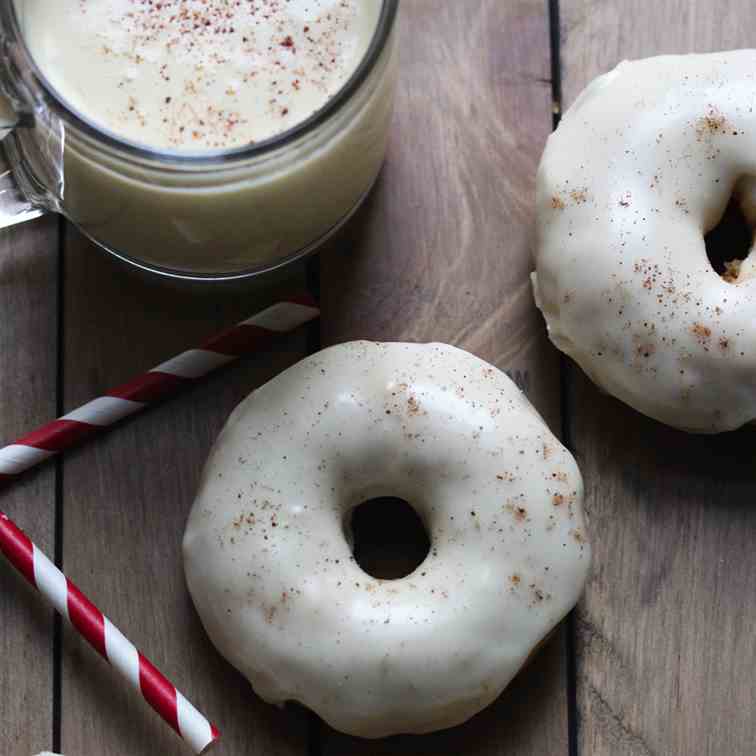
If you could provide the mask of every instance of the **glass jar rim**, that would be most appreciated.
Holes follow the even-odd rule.
[[[65,119],[69,121],[86,135],[121,153],[137,159],[171,163],[187,167],[218,166],[232,162],[253,159],[277,150],[315,131],[343,108],[370,75],[379,60],[393,29],[398,11],[399,0],[382,0],[380,15],[368,49],[353,73],[340,89],[319,109],[306,119],[283,132],[251,145],[225,150],[204,151],[199,153],[153,148],[131,141],[95,124],[66,101],[47,79],[37,65],[25,42],[16,13],[15,2],[8,2],[5,8],[8,12],[7,18],[14,34],[22,47],[26,61],[54,109],[64,114]]]

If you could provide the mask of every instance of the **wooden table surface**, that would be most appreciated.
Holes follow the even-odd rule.
[[[388,160],[380,182],[364,209],[309,269],[319,271],[323,313],[321,325],[280,342],[275,352],[245,361],[36,473],[2,494],[1,505],[225,732],[218,755],[299,756],[551,756],[750,755],[756,751],[756,632],[756,472],[752,429],[716,438],[693,437],[664,428],[603,395],[548,345],[530,294],[534,172],[554,117],[590,79],[626,57],[750,46],[756,41],[756,4],[741,0],[491,0],[404,0],[402,11],[402,75]],[[180,540],[202,463],[227,414],[252,388],[320,346],[355,338],[448,341],[507,369],[574,451],[585,476],[595,560],[586,593],[577,610],[495,705],[462,727],[435,735],[364,742],[336,734],[304,711],[278,711],[258,701],[242,678],[210,647],[185,590],[180,559]],[[0,233],[0,432],[7,441],[259,308],[284,288],[318,281],[295,269],[289,280],[240,294],[178,292],[133,278],[54,216]],[[62,626],[18,577],[5,567],[0,570],[0,756],[27,756],[51,748],[72,756],[160,756],[185,753],[179,742],[70,630]]]

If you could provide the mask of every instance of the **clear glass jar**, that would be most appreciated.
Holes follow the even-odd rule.
[[[382,166],[390,122],[397,67],[396,20],[399,0],[384,0],[376,31],[364,59],[340,92],[313,116],[288,131],[251,147],[193,155],[148,149],[106,133],[74,111],[46,81],[26,48],[13,2],[0,2],[0,88],[15,114],[14,127],[3,143],[17,184],[32,205],[62,213],[96,243],[115,256],[142,269],[178,278],[224,280],[250,277],[279,267],[313,251],[348,219],[368,193]],[[4,118],[0,108],[0,136]]]

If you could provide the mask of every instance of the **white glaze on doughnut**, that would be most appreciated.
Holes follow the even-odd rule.
[[[572,357],[598,385],[647,415],[688,431],[714,432],[736,428],[756,418],[756,283],[752,259],[746,261],[736,282],[727,282],[711,268],[705,251],[704,234],[717,224],[733,191],[740,198],[752,223],[756,218],[756,51],[745,50],[718,54],[660,57],[625,63],[591,83],[565,115],[546,147],[537,179],[538,238],[534,284],[537,301],[544,314],[553,343]]]
[[[209,635],[224,656],[249,678],[258,694],[269,702],[301,701],[339,730],[366,737],[425,732],[461,723],[495,699],[534,649],[575,604],[583,587],[590,559],[582,510],[583,484],[576,464],[516,386],[500,370],[465,352],[447,345],[355,342],[330,348],[297,364],[252,394],[234,411],[210,456],[183,540],[187,583]],[[433,549],[417,571],[400,580],[384,581],[367,576],[354,561],[342,526],[353,508],[369,498],[390,495],[411,501],[428,529]]]

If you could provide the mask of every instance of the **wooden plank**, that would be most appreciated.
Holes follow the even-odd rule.
[[[55,416],[56,404],[58,220],[52,216],[0,233],[0,402],[0,434],[4,442],[9,442]],[[53,615],[36,594],[0,557],[0,727],[0,754],[29,754],[49,749],[52,745],[53,679]],[[2,492],[0,507],[50,555],[54,554],[55,492],[55,468],[48,466]]]
[[[559,428],[559,368],[534,307],[529,284],[534,178],[537,160],[552,123],[547,9],[542,0],[471,0],[440,3],[435,0],[414,0],[403,4],[401,23],[401,78],[387,164],[367,207],[321,260],[323,320],[322,334],[325,345],[355,338],[383,340],[444,341],[463,347],[507,370],[516,377],[555,430]],[[461,728],[424,737],[401,737],[369,744],[325,730],[323,747],[326,756],[416,754],[567,754],[565,639],[560,632],[496,704]]]
[[[558,427],[559,404],[554,353],[545,343],[540,317],[533,305],[528,275],[531,265],[534,171],[551,124],[550,60],[546,9],[540,0],[505,2],[482,0],[440,4],[430,0],[412,0],[403,4],[400,21],[401,75],[386,167],[376,188],[358,219],[329,254],[322,255],[323,341],[328,344],[358,337],[421,341],[446,340],[514,372],[554,429]]]
[[[578,667],[577,694],[580,754],[622,756],[665,754],[746,756],[753,753],[756,740],[756,696],[751,673],[756,657],[756,639],[750,628],[756,613],[756,553],[753,546],[756,533],[756,480],[751,430],[713,438],[694,437],[666,429],[599,393],[576,368],[571,400],[574,442],[588,486],[595,559],[593,576],[578,615]],[[562,0],[563,82],[567,105],[590,79],[622,60],[662,53],[703,51],[752,45],[756,27],[756,6],[743,0],[727,0],[713,5],[705,0],[600,0]]]
[[[299,756],[306,751],[306,720],[299,715],[281,712],[256,700],[247,682],[218,656],[206,637],[185,588],[180,547],[185,523],[206,454],[230,411],[251,390],[305,354],[306,332],[281,340],[273,351],[243,361],[195,387],[186,395],[137,418],[66,458],[63,474],[64,528],[64,563],[66,571],[197,706],[217,722],[224,735],[223,753],[232,756],[254,753]],[[135,279],[72,231],[68,237],[64,299],[65,404],[70,409],[258,310],[274,299],[277,289],[240,291],[179,291]],[[186,753],[180,741],[75,635],[66,632],[63,651],[62,749],[67,754],[150,756]],[[301,270],[276,288],[303,287]]]

